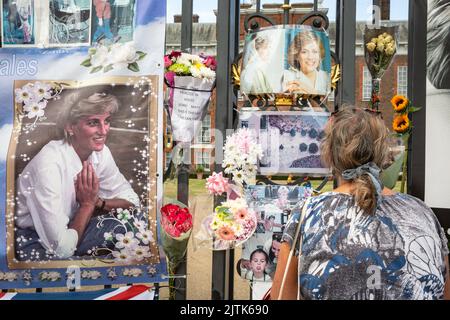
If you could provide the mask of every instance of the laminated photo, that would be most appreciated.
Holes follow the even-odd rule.
[[[324,134],[324,128],[329,118],[330,114],[326,112],[285,112],[281,113],[277,112],[262,112],[242,111],[240,115],[240,127],[246,127],[255,131],[258,137],[258,141],[262,145],[263,151],[263,157],[259,164],[259,173],[263,175],[304,174],[323,176],[329,174],[329,169],[322,164],[320,154],[320,141]]]
[[[130,254],[128,262],[133,263],[152,257],[148,262],[159,262],[157,244],[154,240],[156,215],[148,213],[148,208],[155,206],[154,199],[156,195],[155,183],[156,167],[154,163],[150,163],[150,158],[155,157],[153,144],[157,129],[148,124],[156,123],[156,108],[152,108],[156,103],[149,94],[131,95],[138,89],[141,93],[153,91],[152,80],[143,81],[137,78],[133,87],[126,85],[133,79],[116,77],[86,82],[64,81],[15,81],[15,106],[16,120],[9,149],[7,176],[7,191],[15,199],[7,208],[8,248],[8,264],[13,267],[24,267],[63,264],[66,259],[70,265],[87,260],[118,262],[117,257],[126,253],[120,250],[121,233],[133,238],[139,233],[148,237],[141,243],[136,242],[137,250],[143,250],[134,262]],[[86,158],[98,181],[98,194],[101,199],[110,199],[124,203],[118,208],[97,208],[85,230],[75,236],[71,230],[74,218],[81,213],[79,204],[84,193],[80,191],[84,164],[81,160],[83,151],[90,155]],[[130,107],[136,108],[134,113]]]
[[[135,27],[135,10],[136,0],[92,0],[92,43],[106,43],[127,42],[132,41]]]
[[[34,46],[36,42],[36,29],[35,0],[2,0],[1,5],[1,12],[2,16],[1,31],[2,47],[27,46]]]
[[[245,43],[241,76],[241,93],[248,95],[271,94],[296,94],[310,96],[326,96],[331,90],[331,58],[329,38],[326,33],[307,26],[289,26],[283,27],[277,26],[273,27],[263,28],[257,32],[248,34]]]
[[[91,10],[92,0],[49,0],[49,45],[54,46],[75,46],[88,45],[90,44],[91,24]]]
[[[258,222],[256,232],[243,245],[242,255],[237,264],[237,269],[241,277],[252,282],[272,282],[277,264],[277,260],[280,249],[282,235],[286,224],[293,210],[297,208],[298,203],[308,197],[312,196],[313,191],[311,185],[301,186],[263,185],[248,186],[245,190],[245,198],[250,210],[253,210],[256,214]]]

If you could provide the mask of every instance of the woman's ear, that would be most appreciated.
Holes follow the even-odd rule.
[[[73,129],[73,125],[69,124],[65,124],[67,125],[64,128],[64,129],[66,137],[70,137],[74,135]]]

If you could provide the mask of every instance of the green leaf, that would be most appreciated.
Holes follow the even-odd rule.
[[[81,65],[86,67],[90,67],[92,66],[90,57],[89,59],[86,60],[81,63]]]
[[[91,74],[96,73],[102,70],[104,68],[101,66],[97,66],[99,67],[96,67],[90,72]]]
[[[391,166],[390,166],[382,172],[381,179],[385,187],[392,189],[394,188],[398,180],[400,172],[402,171],[402,167],[404,159],[406,153],[402,152],[397,158]]]
[[[103,72],[105,73],[110,71],[113,70],[113,64],[110,64],[104,68]]]
[[[135,52],[138,54],[139,58],[138,57],[137,61],[143,60],[147,55],[147,53],[140,51]]]
[[[408,111],[411,113],[413,113],[421,110],[422,108],[419,107],[419,108],[412,106],[411,106]]]
[[[140,70],[138,65],[136,62],[128,65],[128,69],[134,72],[139,72]]]

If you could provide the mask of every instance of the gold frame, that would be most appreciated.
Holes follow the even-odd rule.
[[[20,115],[22,107],[21,104],[15,104],[14,109],[14,119],[13,132],[10,139],[6,169],[7,180],[6,197],[6,207],[5,216],[7,231],[6,246],[7,265],[10,270],[19,269],[57,269],[66,268],[70,266],[78,266],[81,268],[100,268],[122,266],[134,266],[159,263],[160,258],[156,227],[157,215],[158,194],[157,167],[157,148],[159,128],[158,115],[159,76],[154,75],[150,76],[136,76],[135,79],[143,79],[148,80],[152,91],[149,95],[149,117],[148,122],[150,145],[148,158],[150,171],[148,184],[153,186],[148,192],[149,219],[149,227],[153,234],[157,244],[149,246],[152,257],[139,262],[125,263],[118,263],[113,260],[101,260],[97,259],[81,260],[61,260],[39,261],[28,262],[24,261],[16,261],[15,256],[14,225],[14,220],[7,217],[14,217],[15,213],[15,201],[11,201],[10,194],[15,195],[15,161],[14,157],[16,152],[18,137],[22,124]],[[125,85],[130,82],[131,77],[127,76],[116,76],[97,79],[93,79],[81,81],[74,81],[18,80],[14,81],[14,88],[25,85],[30,82],[40,81],[49,82],[62,82],[70,87],[86,87],[96,85],[108,85],[113,83],[117,85]]]

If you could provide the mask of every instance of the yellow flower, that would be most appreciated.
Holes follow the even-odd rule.
[[[380,42],[384,42],[384,36],[383,35],[379,35],[378,37],[378,41]]]
[[[404,115],[399,115],[394,118],[393,125],[393,130],[398,133],[401,134],[406,133],[410,128],[410,126],[411,124],[407,114],[402,114]]]
[[[382,43],[384,42],[379,42],[377,46],[377,50],[380,52],[383,52],[385,48],[384,44]]]
[[[378,38],[372,38],[371,42],[375,44],[377,44],[378,40]]]
[[[402,112],[406,110],[409,104],[409,100],[405,97],[401,95],[397,95],[392,98],[391,103],[393,107],[396,112]]]
[[[375,43],[371,42],[366,45],[369,52],[373,52],[377,46],[376,45]]]
[[[391,47],[387,47],[389,48],[386,48],[385,52],[388,56],[392,56],[394,55],[396,51],[395,48]]]
[[[393,41],[393,37],[390,35],[388,35],[385,39],[385,43],[387,44],[392,42]]]

